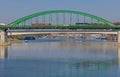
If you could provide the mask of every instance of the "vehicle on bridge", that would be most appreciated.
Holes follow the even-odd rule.
[[[82,26],[83,25],[91,25],[88,23],[76,23],[76,25]]]

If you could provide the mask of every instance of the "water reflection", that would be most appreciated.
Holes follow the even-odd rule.
[[[0,46],[0,58],[2,59],[6,59],[8,56],[8,47],[6,46]]]
[[[6,75],[3,77],[119,77],[120,75],[117,73],[119,73],[120,57],[120,48],[118,47],[117,47],[116,43],[111,43],[107,42],[107,43],[100,42],[96,43],[90,42],[78,42],[72,41],[74,42],[69,41],[66,41],[62,42],[36,42],[18,43],[14,43],[8,48],[9,50],[9,59],[2,63],[2,61],[1,60],[0,67],[0,77],[3,75]],[[1,47],[0,49],[5,51],[4,52],[4,58],[6,58],[5,56],[7,56],[7,47]],[[3,55],[3,52],[0,51],[2,53]],[[3,67],[4,65],[4,69]],[[6,73],[7,71],[7,75]]]
[[[119,69],[120,67],[120,47],[118,47],[118,57]]]

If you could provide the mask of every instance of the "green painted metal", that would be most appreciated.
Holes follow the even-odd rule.
[[[49,15],[49,23],[52,22],[52,15]]]
[[[72,14],[70,14],[70,26],[72,23]]]
[[[63,13],[63,24],[65,24],[65,13]]]
[[[16,25],[21,23],[27,20],[31,19],[35,17],[42,16],[49,14],[60,13],[66,13],[77,14],[87,17],[89,17],[98,21],[105,23],[107,25],[113,26],[113,24],[107,20],[103,19],[104,18],[97,17],[97,16],[86,13],[77,11],[63,10],[51,10],[53,11],[48,11],[40,12],[30,15],[24,17],[12,22],[13,23],[11,23],[8,25],[16,26]]]
[[[79,22],[79,15],[77,13],[76,17],[76,21]]]
[[[59,21],[59,14],[57,12],[56,17],[56,25],[58,25]]]

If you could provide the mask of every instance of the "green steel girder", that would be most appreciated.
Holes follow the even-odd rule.
[[[65,13],[78,14],[84,16],[89,17],[98,21],[105,23],[107,25],[113,26],[113,24],[107,20],[103,19],[104,18],[97,17],[97,16],[86,13],[77,11],[63,10],[50,10],[52,11],[47,11],[35,13],[21,18],[17,20],[16,20],[9,24],[10,25],[15,26],[20,23],[33,18],[36,17],[49,14],[60,13]]]

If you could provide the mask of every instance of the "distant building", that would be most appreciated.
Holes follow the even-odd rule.
[[[119,26],[120,24],[120,22],[113,22],[112,24]]]
[[[5,26],[7,24],[3,23],[0,23],[0,26]]]

